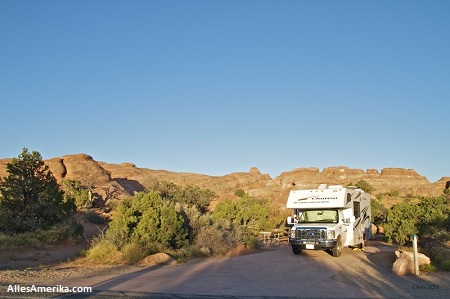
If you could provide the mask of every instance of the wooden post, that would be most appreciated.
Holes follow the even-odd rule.
[[[415,233],[413,236],[413,250],[414,268],[414,272],[416,276],[419,276],[419,268],[418,255],[417,240],[417,236]]]

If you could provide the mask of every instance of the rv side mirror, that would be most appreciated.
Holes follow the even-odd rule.
[[[287,224],[292,224],[292,218],[293,217],[289,216],[287,218]]]
[[[350,223],[355,223],[356,221],[355,216],[351,216],[350,219]]]

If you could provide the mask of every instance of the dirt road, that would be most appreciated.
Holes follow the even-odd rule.
[[[262,297],[359,298],[445,298],[449,293],[450,278],[447,272],[417,277],[410,276],[405,278],[393,276],[390,270],[394,258],[393,247],[374,241],[368,243],[365,251],[356,251],[346,248],[341,257],[335,258],[323,251],[303,251],[301,255],[293,255],[289,246],[281,246],[276,249],[269,249],[260,253],[228,258],[200,259],[172,267],[150,268],[120,276],[104,276],[55,282],[47,282],[43,285],[84,286],[91,286],[97,296],[101,297],[106,290],[110,295],[117,294],[141,297],[188,298],[197,296],[204,297]]]

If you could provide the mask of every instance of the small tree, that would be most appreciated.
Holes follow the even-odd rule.
[[[419,233],[417,228],[418,220],[419,209],[416,205],[412,205],[405,203],[400,203],[395,205],[388,211],[386,219],[386,223],[384,227],[386,236],[388,237],[389,242],[396,240],[402,247],[406,242],[410,240],[410,235]]]
[[[212,191],[208,189],[203,189],[199,187],[191,185],[188,185],[183,188],[171,182],[164,181],[156,183],[152,187],[149,191],[154,191],[158,192],[162,199],[181,203],[185,203],[188,205],[197,207],[202,213],[206,212],[208,206],[213,198],[218,196]]]
[[[387,213],[388,211],[386,207],[379,201],[376,199],[372,199],[371,202],[371,211],[373,222],[374,224],[379,225],[383,224],[385,222]]]
[[[66,189],[65,193],[65,197],[69,200],[73,200],[76,204],[77,208],[84,209],[92,207],[91,194],[92,194],[86,187],[82,186],[80,181],[79,180],[67,179],[68,180],[63,180],[62,183],[65,187]]]
[[[246,194],[244,190],[242,189],[238,189],[234,192],[234,196],[235,195],[239,197],[242,197]]]
[[[370,185],[367,181],[363,180],[359,180],[355,185],[357,187],[364,191],[364,192],[371,193],[375,190],[372,185]]]
[[[73,201],[64,201],[64,192],[60,190],[57,181],[46,164],[42,161],[42,157],[37,151],[29,152],[25,147],[21,154],[10,163],[7,164],[8,177],[4,177],[0,182],[0,230],[9,233],[19,233],[35,230],[39,228],[45,229],[66,219],[73,214],[76,208]]]

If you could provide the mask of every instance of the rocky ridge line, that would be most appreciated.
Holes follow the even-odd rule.
[[[96,161],[90,156],[85,154],[77,154],[44,160],[60,184],[63,179],[83,179],[94,183],[96,187],[95,192],[105,200],[112,198],[118,198],[124,194],[132,195],[136,192],[141,191],[157,182],[169,181],[182,186],[189,184],[212,190],[221,198],[232,197],[235,190],[242,189],[254,196],[269,198],[283,205],[291,189],[316,188],[320,183],[346,185],[350,183],[355,183],[362,179],[371,184],[375,189],[375,193],[391,192],[395,190],[401,195],[439,196],[445,188],[449,187],[450,177],[444,177],[432,184],[423,176],[412,169],[392,168],[385,168],[380,171],[373,169],[364,170],[358,169],[352,169],[344,166],[323,168],[322,172],[316,167],[304,168],[298,168],[285,172],[274,178],[267,174],[261,174],[257,167],[252,167],[249,172],[237,172],[222,176],[211,176],[203,174],[173,172],[165,170],[157,170],[137,167],[131,163],[113,164]],[[0,177],[7,176],[6,165],[13,159],[0,159]]]

